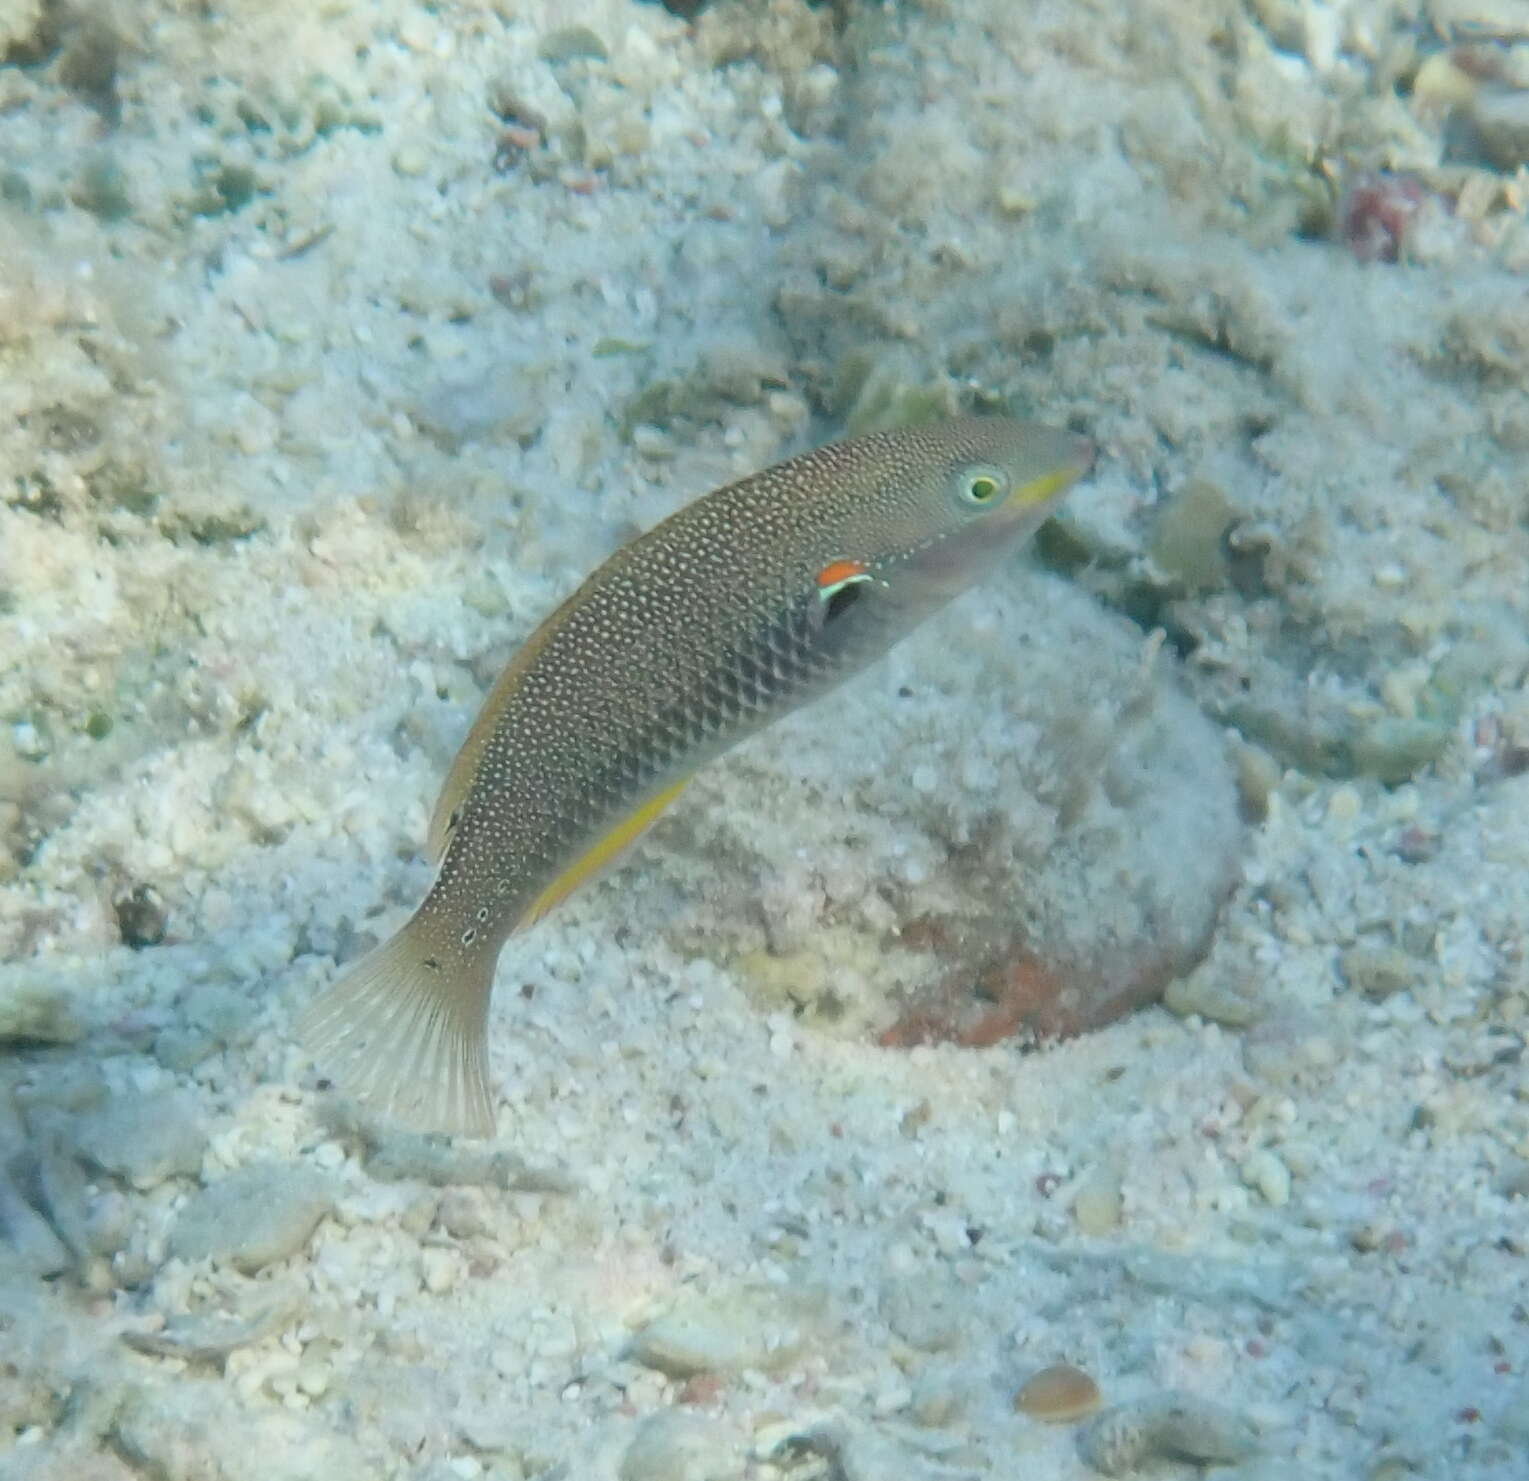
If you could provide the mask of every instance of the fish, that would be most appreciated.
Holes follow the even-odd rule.
[[[445,779],[427,836],[437,873],[421,904],[400,930],[343,974],[304,1012],[300,1037],[333,1084],[374,1111],[424,1131],[487,1137],[495,1128],[486,1032],[494,975],[503,946],[625,855],[701,768],[768,724],[853,677],[1024,543],[1093,464],[1093,445],[1071,432],[1010,418],[971,416],[832,442],[701,496],[612,554],[532,632],[491,688]]]

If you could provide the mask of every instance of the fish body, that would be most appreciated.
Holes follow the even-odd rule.
[[[858,672],[1025,541],[1092,460],[1087,443],[1063,431],[1005,419],[966,418],[922,428],[877,433],[820,448],[701,497],[610,557],[533,633],[493,686],[447,777],[429,834],[439,873],[417,912],[398,933],[348,972],[308,1011],[304,1038],[343,1088],[423,1128],[483,1135],[493,1130],[485,1031],[495,965],[504,943],[617,858],[673,800],[695,772],[749,735]]]

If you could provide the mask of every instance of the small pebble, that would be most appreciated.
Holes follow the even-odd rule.
[[[141,884],[118,892],[112,902],[121,940],[135,951],[160,944],[165,936],[168,923],[168,910],[158,891],[150,884]]]
[[[1228,530],[1241,516],[1221,487],[1206,479],[1194,479],[1160,506],[1150,535],[1149,553],[1155,567],[1174,584],[1191,592],[1210,591],[1224,588],[1231,580],[1225,538]]]
[[[1256,1002],[1213,978],[1208,970],[1200,969],[1169,984],[1164,995],[1164,1006],[1178,1017],[1198,1016],[1206,1021],[1230,1028],[1246,1028],[1258,1019],[1259,1008]]]
[[[633,1338],[632,1356],[639,1362],[673,1377],[683,1378],[706,1372],[727,1373],[752,1368],[771,1370],[791,1361],[802,1347],[801,1333],[785,1316],[781,1291],[741,1289],[705,1295],[687,1290],[671,1309],[644,1325]]]
[[[879,1303],[881,1315],[896,1336],[909,1346],[924,1352],[938,1352],[954,1348],[960,1343],[967,1316],[968,1293],[947,1278],[933,1277],[923,1270],[908,1276],[889,1279],[882,1291]]]
[[[333,1206],[328,1180],[313,1170],[297,1164],[260,1164],[239,1170],[200,1190],[181,1210],[170,1232],[171,1253],[189,1262],[204,1259],[230,1263],[247,1274],[302,1249],[318,1222]]]
[[[1281,1207],[1288,1203],[1291,1191],[1291,1172],[1277,1154],[1267,1149],[1261,1149],[1252,1153],[1242,1165],[1241,1174],[1244,1183],[1257,1190],[1270,1206]]]
[[[1101,1397],[1097,1383],[1087,1372],[1068,1364],[1056,1364],[1042,1369],[1033,1375],[1020,1387],[1013,1400],[1015,1409],[1035,1419],[1053,1423],[1070,1423],[1088,1416],[1098,1409]]]
[[[4,1265],[43,1278],[57,1275],[68,1269],[72,1262],[68,1252],[43,1217],[31,1207],[13,1182],[4,1166],[0,1164],[0,1249],[4,1249]]]
[[[1263,1018],[1251,1027],[1243,1043],[1243,1059],[1249,1073],[1267,1085],[1283,1088],[1295,1085],[1308,1076],[1317,1075],[1337,1064],[1338,1052],[1315,1015],[1293,1010]]]
[[[1257,1451],[1257,1440],[1250,1424],[1241,1416],[1217,1404],[1181,1392],[1166,1392],[1111,1408],[1097,1415],[1077,1434],[1078,1451],[1086,1463],[1108,1477],[1128,1475],[1152,1459],[1186,1461],[1202,1465],[1232,1465],[1251,1457]]]
[[[5,990],[0,996],[0,1044],[12,1040],[32,1043],[73,1044],[83,1036],[83,1028],[74,1010],[72,997],[41,972],[32,974],[23,969],[8,968]]]
[[[608,59],[608,49],[599,35],[588,26],[575,24],[554,29],[543,36],[537,47],[538,55],[542,60],[555,63],[580,59],[603,60]]]
[[[738,1474],[735,1448],[723,1426],[704,1416],[663,1409],[649,1416],[638,1428],[619,1465],[619,1481],[729,1481]]]
[[[332,1377],[332,1371],[326,1363],[306,1362],[299,1366],[296,1376],[297,1389],[312,1398],[322,1397],[328,1390]]]
[[[934,1429],[954,1425],[966,1410],[966,1397],[963,1387],[954,1374],[948,1371],[924,1371],[914,1381],[908,1410],[910,1418],[917,1424]]]
[[[1503,1198],[1529,1198],[1529,1161],[1517,1156],[1509,1155],[1498,1169],[1494,1184],[1495,1189]]]
[[[1377,1001],[1410,989],[1417,983],[1418,963],[1412,956],[1398,948],[1390,946],[1355,946],[1344,951],[1339,960],[1339,970],[1350,987]]]
[[[420,1260],[421,1280],[426,1290],[432,1294],[444,1294],[455,1286],[460,1270],[458,1260],[451,1250],[435,1247],[427,1247],[421,1251]]]
[[[1529,93],[1502,86],[1480,88],[1475,96],[1470,109],[1471,117],[1486,153],[1501,172],[1512,173],[1529,160]]]
[[[1243,744],[1236,747],[1234,754],[1239,801],[1244,818],[1251,823],[1261,823],[1267,820],[1272,800],[1282,779],[1280,766],[1266,750],[1249,744]]]
[[[1086,1176],[1073,1197],[1072,1212],[1080,1232],[1093,1237],[1104,1236],[1120,1226],[1123,1206],[1121,1174],[1117,1168],[1105,1165],[1095,1169]]]
[[[182,1090],[142,1095],[117,1096],[79,1119],[75,1134],[76,1145],[85,1158],[96,1167],[147,1189],[171,1176],[197,1174],[209,1135],[201,1121],[196,1098]]]
[[[470,1188],[449,1189],[441,1199],[435,1216],[441,1229],[454,1238],[465,1239],[492,1234],[496,1228],[489,1202],[478,1189]]]

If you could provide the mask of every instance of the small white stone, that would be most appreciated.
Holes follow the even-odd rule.
[[[780,1291],[740,1288],[704,1295],[688,1287],[670,1309],[646,1324],[635,1334],[631,1352],[637,1361],[676,1378],[703,1372],[736,1373],[748,1368],[774,1370],[790,1362],[803,1344],[803,1335],[790,1323]]]
[[[733,1444],[721,1424],[704,1416],[673,1410],[662,1410],[649,1416],[639,1427],[621,1461],[618,1473],[620,1481],[729,1481],[738,1474]]]
[[[443,1294],[454,1288],[459,1272],[457,1259],[452,1251],[437,1247],[426,1247],[420,1253],[420,1269],[422,1282],[426,1290],[435,1295]]]
[[[1260,1193],[1267,1203],[1275,1207],[1281,1207],[1288,1203],[1291,1190],[1291,1171],[1277,1154],[1267,1149],[1261,1149],[1252,1153],[1243,1163],[1241,1173],[1243,1181]]]
[[[327,1364],[315,1363],[303,1363],[296,1374],[296,1387],[304,1394],[310,1397],[320,1397],[328,1390],[332,1375],[331,1371]]]

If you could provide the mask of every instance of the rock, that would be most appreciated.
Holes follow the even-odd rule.
[[[33,1207],[45,1220],[81,1269],[92,1256],[110,1252],[105,1248],[117,1232],[110,1219],[111,1193],[92,1198],[82,1166],[60,1135],[46,1133],[38,1136],[29,1148],[26,1160],[26,1193]]]
[[[896,1443],[874,1427],[843,1418],[832,1418],[806,1424],[786,1423],[767,1425],[756,1432],[753,1453],[757,1458],[776,1461],[789,1456],[793,1464],[804,1454],[820,1458],[828,1464],[826,1473],[840,1481],[922,1481],[937,1474],[919,1461],[908,1447]],[[940,1468],[939,1476],[968,1475],[964,1470],[959,1473]]]
[[[1203,964],[1187,976],[1177,979],[1168,985],[1163,998],[1164,1006],[1178,1017],[1195,1016],[1227,1028],[1246,1028],[1259,1018],[1259,1004],[1221,981],[1210,964]]]
[[[20,47],[31,40],[42,24],[43,0],[0,0],[0,57],[13,46]]]
[[[180,1075],[189,1072],[218,1049],[217,1041],[200,1029],[171,1025],[155,1036],[153,1047],[154,1058],[165,1068]]]
[[[1417,982],[1419,965],[1415,958],[1397,947],[1360,945],[1345,950],[1339,958],[1339,970],[1350,987],[1375,1000],[1381,1000],[1412,988]]]
[[[879,1304],[881,1315],[896,1336],[909,1346],[924,1352],[940,1352],[956,1347],[960,1342],[968,1316],[969,1292],[948,1279],[931,1277],[927,1274],[893,1278],[882,1289]]]
[[[1493,1182],[1494,1190],[1503,1198],[1529,1199],[1529,1160],[1509,1153],[1497,1170]]]
[[[1083,1234],[1098,1237],[1109,1233],[1120,1225],[1122,1213],[1122,1179],[1120,1169],[1106,1162],[1089,1173],[1078,1187],[1073,1197],[1072,1212],[1079,1229]]]
[[[1529,8],[1520,0],[1428,0],[1427,8],[1429,21],[1442,36],[1469,38],[1485,34],[1499,39],[1503,42],[1529,40]]]
[[[61,1044],[73,1044],[81,1038],[83,1029],[74,1010],[72,996],[44,969],[23,969],[7,972],[4,988],[0,993],[0,1044],[7,1041]]]
[[[1454,726],[1446,719],[1387,716],[1363,727],[1352,739],[1351,753],[1356,774],[1372,776],[1388,784],[1400,783],[1439,758],[1454,736]]]
[[[208,1136],[195,1097],[183,1090],[117,1097],[80,1117],[74,1131],[74,1142],[85,1159],[99,1169],[145,1188],[177,1175],[193,1175],[199,1171]]]
[[[908,1407],[909,1416],[916,1424],[927,1427],[943,1427],[955,1424],[967,1410],[967,1394],[961,1378],[948,1367],[924,1369],[913,1381],[911,1398]]]
[[[621,1460],[618,1471],[619,1481],[730,1481],[737,1473],[736,1450],[723,1426],[707,1417],[666,1409],[651,1415],[641,1424]]]
[[[279,1332],[302,1311],[302,1303],[296,1289],[280,1293],[254,1314],[245,1318],[189,1316],[171,1318],[161,1330],[152,1332],[129,1330],[122,1333],[123,1343],[137,1351],[152,1355],[178,1358],[188,1362],[220,1363],[234,1350],[262,1341]]]
[[[306,1416],[269,1405],[253,1417],[240,1412],[231,1393],[218,1386],[182,1383],[147,1387],[129,1396],[115,1420],[111,1436],[112,1447],[142,1475],[153,1476],[158,1481],[267,1481],[275,1475],[286,1481],[371,1481],[377,1471],[347,1433],[324,1429]]]
[[[1221,732],[1186,698],[1162,653],[1062,582],[1038,577],[985,588],[905,642],[896,652],[900,685],[849,686],[835,698],[837,720],[825,724],[812,712],[765,734],[728,764],[743,789],[704,818],[719,851],[757,860],[757,870],[778,883],[761,900],[767,944],[780,956],[823,941],[896,940],[901,951],[865,981],[831,950],[824,954],[827,981],[853,983],[839,992],[887,1046],[943,1041],[982,1047],[1013,1034],[1060,1038],[1098,1027],[1155,998],[1203,957],[1222,903],[1237,878],[1245,837],[1236,782]],[[751,789],[784,797],[794,790],[792,833],[762,831],[737,799]],[[853,853],[844,849],[844,809],[820,803],[853,776],[855,824],[866,836]],[[862,752],[870,734],[885,738],[881,762],[869,772]],[[831,902],[806,918],[826,883]],[[952,643],[965,666],[952,678]],[[809,728],[813,761],[800,760]]]
[[[637,1361],[673,1377],[687,1377],[703,1372],[729,1373],[749,1369],[773,1370],[790,1362],[803,1347],[803,1328],[786,1310],[788,1303],[779,1289],[743,1287],[704,1295],[688,1288],[668,1311],[644,1325],[634,1336],[631,1353]]]
[[[188,991],[181,1005],[180,1017],[188,1027],[202,1032],[219,1044],[236,1045],[247,1041],[251,1035],[251,1022],[253,1015],[253,1002],[248,993],[237,990],[224,982],[201,982]]]
[[[358,1137],[363,1144],[367,1173],[378,1182],[419,1181],[437,1187],[488,1187],[506,1191],[561,1193],[575,1192],[577,1182],[558,1170],[531,1168],[510,1151],[477,1145],[462,1145],[434,1136],[412,1132],[370,1115],[353,1103],[339,1102],[324,1106],[325,1119],[335,1134]]]
[[[132,1470],[125,1461],[98,1447],[91,1437],[71,1433],[65,1438],[51,1435],[45,1445],[18,1445],[0,1456],[0,1481],[141,1481],[141,1473]]]
[[[1267,1149],[1261,1149],[1250,1154],[1241,1167],[1241,1176],[1245,1184],[1257,1190],[1268,1204],[1275,1207],[1281,1207],[1288,1203],[1291,1191],[1291,1175],[1289,1167],[1276,1153]]]
[[[160,893],[151,885],[147,883],[124,887],[113,896],[112,904],[122,942],[134,950],[140,950],[160,944],[164,939],[168,926],[168,909]]]
[[[1318,1018],[1301,1010],[1292,1008],[1261,1020],[1250,1029],[1243,1043],[1243,1061],[1249,1073],[1270,1086],[1289,1088],[1310,1077],[1319,1077],[1337,1062],[1338,1052]]]
[[[442,1295],[454,1288],[461,1274],[461,1261],[453,1250],[429,1245],[420,1252],[420,1278],[424,1289],[434,1295]]]
[[[537,53],[542,60],[553,63],[584,59],[603,61],[608,58],[608,50],[600,36],[587,25],[573,24],[547,32],[538,43]]]
[[[0,1164],[0,1244],[7,1249],[7,1262],[35,1276],[44,1278],[57,1275],[69,1269],[73,1263],[69,1253],[47,1222],[30,1204],[4,1164]]]
[[[1172,586],[1193,593],[1221,590],[1230,583],[1231,572],[1225,536],[1241,515],[1218,485],[1204,479],[1194,479],[1162,505],[1154,521],[1148,549],[1152,562]]]
[[[180,1211],[170,1233],[170,1251],[186,1261],[210,1260],[231,1263],[248,1274],[300,1250],[333,1202],[328,1178],[300,1164],[261,1164],[241,1169],[200,1190]]]
[[[1099,1414],[1077,1434],[1078,1451],[1087,1464],[1108,1477],[1126,1476],[1152,1459],[1185,1461],[1200,1465],[1232,1465],[1252,1457],[1258,1449],[1257,1437],[1248,1421],[1231,1410],[1188,1394],[1170,1391],[1113,1407]]]
[[[453,452],[469,443],[502,439],[525,441],[537,434],[549,414],[545,390],[546,374],[542,367],[505,364],[472,377],[442,381],[422,394],[413,412],[420,425],[443,449]]]
[[[455,1239],[467,1239],[494,1234],[497,1226],[493,1209],[481,1191],[475,1188],[451,1188],[443,1195],[437,1208],[436,1218],[442,1230]]]
[[[1529,94],[1512,87],[1482,87],[1471,100],[1469,112],[1487,158],[1505,174],[1511,174],[1529,160]]]

